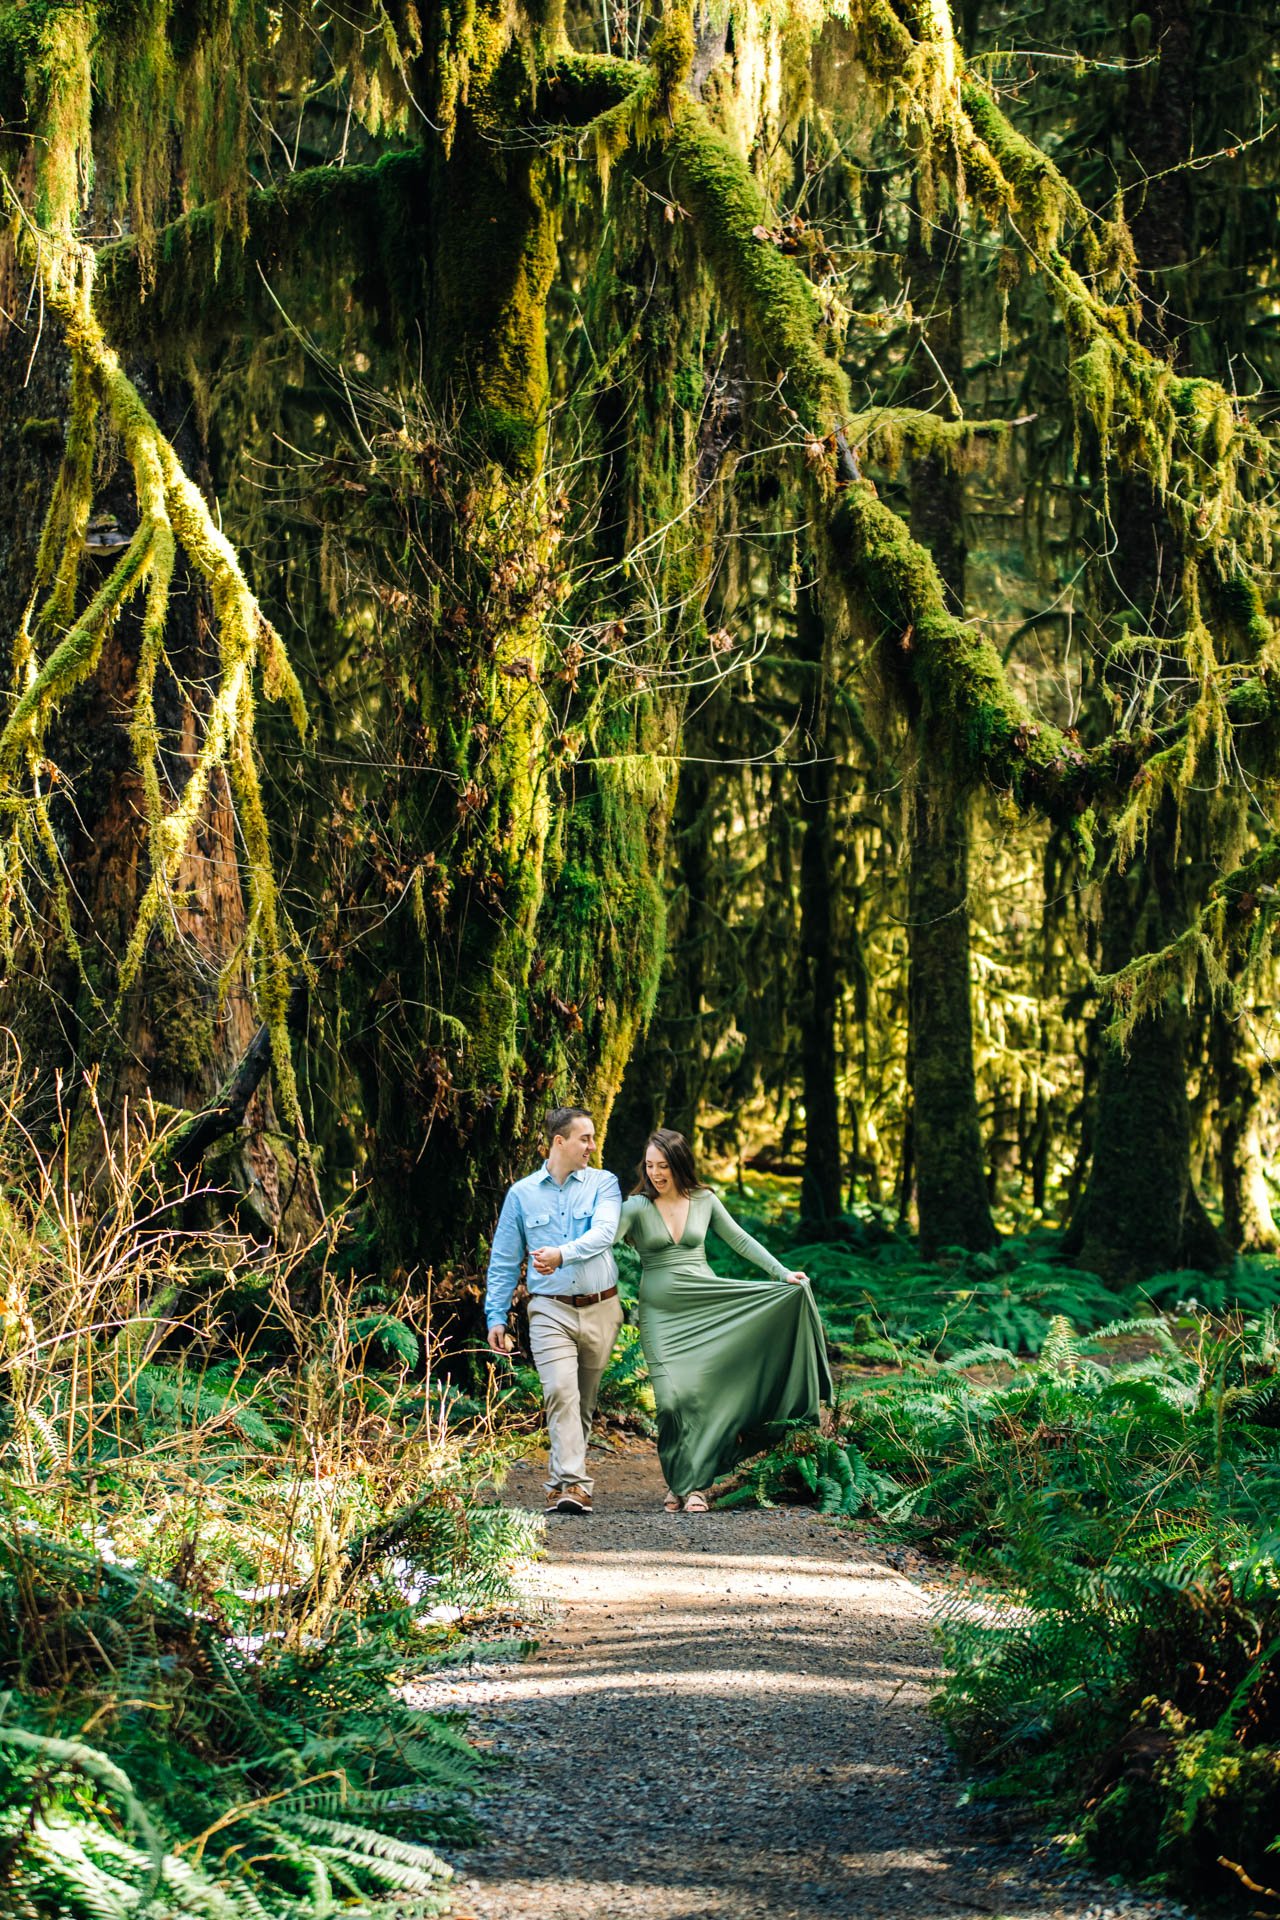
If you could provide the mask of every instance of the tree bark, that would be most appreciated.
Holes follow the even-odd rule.
[[[967,808],[953,793],[950,805],[940,810],[925,791],[913,797],[909,895],[909,992],[916,1185],[921,1251],[930,1259],[946,1246],[984,1250],[997,1239],[988,1201],[973,1065],[968,916]]]
[[[909,936],[909,1017],[916,1193],[921,1251],[930,1259],[946,1246],[985,1250],[998,1238],[991,1216],[973,1062],[968,883],[969,800],[952,773],[946,743],[930,737],[918,721],[918,757],[910,819]],[[929,318],[923,330],[938,377],[925,394],[941,406],[955,407],[963,381],[962,294],[957,236],[946,229],[933,237],[951,251],[941,261],[933,256],[916,220],[912,254],[913,284]],[[963,481],[955,469],[935,453],[916,462],[911,487],[911,530],[931,554],[957,608],[963,608],[966,558]]]
[[[1211,1043],[1217,1088],[1218,1159],[1221,1184],[1224,1238],[1232,1247],[1247,1253],[1275,1251],[1280,1245],[1280,1235],[1273,1217],[1261,1135],[1263,1111],[1261,1061],[1255,1048],[1250,1045],[1244,1018],[1225,1009],[1215,1009],[1211,1015]]]
[[[1157,1014],[1138,1023],[1126,1050],[1102,1035],[1091,1170],[1066,1236],[1067,1252],[1117,1285],[1180,1267],[1217,1268],[1231,1251],[1207,1215],[1194,1187],[1191,1169],[1191,1121],[1187,1095],[1188,1014],[1179,997],[1171,994]],[[1132,72],[1124,132],[1138,175],[1131,225],[1140,269],[1145,344],[1177,363],[1185,357],[1187,321],[1160,298],[1158,274],[1187,260],[1191,227],[1191,177],[1185,165],[1191,149],[1195,71],[1189,0],[1157,0],[1149,15],[1160,59]],[[1116,972],[1137,955],[1164,944],[1186,921],[1190,907],[1181,883],[1179,842],[1194,831],[1195,795],[1163,801],[1126,873],[1108,872],[1102,888],[1102,957],[1104,973]],[[1104,610],[1150,635],[1154,674],[1161,640],[1179,616],[1181,552],[1159,498],[1147,479],[1121,472],[1112,490],[1114,548],[1103,596]],[[1188,817],[1180,823],[1174,808],[1181,805]]]
[[[113,624],[94,677],[73,693],[50,727],[46,754],[58,770],[51,807],[80,960],[69,945],[47,890],[49,874],[25,877],[33,915],[0,982],[0,1024],[14,1033],[30,1083],[27,1123],[37,1130],[54,1119],[55,1075],[63,1076],[63,1106],[90,1179],[104,1145],[85,1093],[89,1075],[108,1138],[120,1141],[126,1110],[138,1115],[148,1100],[179,1110],[204,1108],[247,1050],[258,1021],[243,949],[247,926],[234,808],[225,775],[215,778],[175,882],[165,937],[153,936],[140,978],[116,1007],[116,965],[126,948],[149,875],[148,832],[141,777],[129,735],[136,684],[141,618],[131,607]],[[70,399],[67,355],[52,324],[45,329],[26,375],[31,344],[14,336],[0,357],[0,421],[30,458],[6,466],[0,489],[1,614],[7,632],[14,632],[34,574],[36,541],[58,463]],[[180,567],[174,583],[166,656],[155,685],[162,798],[168,807],[181,792],[207,722],[210,691],[220,676],[217,639],[203,585]],[[282,1221],[283,1196],[295,1190],[293,1145],[277,1133],[268,1089],[259,1085],[245,1104],[242,1124],[209,1164],[208,1174],[256,1234],[304,1233],[312,1221],[309,1184]],[[99,522],[81,571],[80,603],[92,595],[116,554],[106,543],[134,530],[139,508],[124,464],[98,480],[93,511]],[[132,366],[131,376],[192,475],[208,476],[193,426],[188,395],[161,389],[153,365]]]
[[[823,687],[825,632],[813,587],[805,587],[799,599],[799,651],[814,676],[809,735],[811,763],[797,769],[797,787],[803,821],[799,879],[801,988],[799,1014],[802,1080],[805,1126],[800,1212],[804,1230],[820,1235],[837,1226],[842,1214],[842,1165],[836,1047],[837,985],[833,811],[835,750]]]
[[[1187,1012],[1180,996],[1171,994],[1157,1014],[1138,1023],[1125,1050],[1103,1036],[1090,1177],[1063,1244],[1068,1256],[1114,1285],[1127,1285],[1160,1272],[1189,1268],[1216,1269],[1231,1253],[1195,1192],[1190,1169],[1191,1122],[1186,1083]],[[1153,822],[1145,859],[1122,875],[1112,870],[1103,882],[1102,965],[1105,972],[1117,971],[1133,954],[1163,943],[1179,920],[1181,906],[1171,805],[1166,802]]]

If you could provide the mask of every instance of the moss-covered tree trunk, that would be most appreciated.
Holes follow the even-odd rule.
[[[210,1104],[247,1050],[260,1022],[245,952],[248,921],[233,800],[225,774],[217,774],[201,807],[137,979],[120,995],[118,974],[152,870],[148,805],[132,731],[142,639],[140,616],[130,607],[111,625],[95,675],[71,694],[46,735],[45,775],[56,854],[9,871],[15,950],[0,979],[0,1024],[14,1034],[31,1092],[26,1116],[38,1135],[55,1121],[55,1080],[62,1076],[62,1108],[90,1176],[107,1141],[121,1141],[127,1112],[137,1139],[148,1108],[195,1111]],[[0,355],[0,415],[6,444],[23,449],[23,458],[5,462],[0,489],[0,616],[7,636],[16,634],[37,568],[37,545],[73,407],[81,405],[59,329],[48,323],[38,335],[10,334]],[[206,732],[221,665],[211,605],[202,583],[180,564],[174,584],[165,655],[153,688],[160,804],[167,812],[180,798]],[[299,1183],[293,1146],[276,1132],[268,1082],[251,1096],[242,1127],[220,1140],[198,1171],[202,1185],[219,1188],[257,1233],[305,1230],[313,1192],[309,1177]],[[117,446],[100,456],[75,609],[79,613],[101,586],[138,523],[140,507],[128,468]],[[152,366],[130,368],[137,389],[172,435],[189,474],[205,476],[187,392],[164,393]]]
[[[397,922],[384,925],[352,1044],[373,1139],[372,1190],[384,1260],[392,1267],[476,1272],[506,1184],[537,1138],[537,1111],[560,1095],[544,1076],[531,1023],[530,988],[548,828],[546,705],[538,684],[545,667],[545,577],[550,543],[541,476],[548,393],[545,313],[556,257],[556,223],[537,153],[504,151],[488,136],[487,116],[498,96],[526,85],[516,49],[509,45],[473,74],[450,154],[436,149],[422,238],[428,247],[428,382],[433,408],[454,425],[466,474],[426,531],[424,631],[416,653],[398,665],[422,765],[406,767],[398,800],[398,828],[437,875],[421,943]],[[497,48],[504,37],[485,19]]]
[[[946,1247],[987,1248],[996,1240],[986,1185],[974,1073],[968,913],[968,804],[955,794],[942,808],[926,788],[912,799],[909,898],[909,1002],[914,1155],[921,1249],[930,1258]]]
[[[666,949],[653,1027],[631,1053],[613,1114],[607,1148],[607,1163],[628,1183],[640,1159],[646,1135],[658,1126],[676,1128],[697,1144],[699,1117],[707,1085],[708,1049],[705,1033],[708,994],[715,994],[715,976],[707,961],[714,944],[716,909],[710,865],[710,771],[704,762],[694,759],[682,769],[671,832],[667,884],[670,896]]]
[[[974,1073],[968,887],[969,801],[951,772],[947,744],[920,731],[910,819],[909,938],[909,997],[912,1127],[920,1248],[929,1258],[945,1247],[988,1248],[997,1238],[991,1216]],[[963,382],[962,292],[957,233],[942,227],[924,237],[918,220],[912,253],[914,294],[926,318],[921,329],[937,379],[930,379],[922,398],[942,408],[955,409]],[[914,467],[911,492],[911,530],[931,553],[957,610],[963,608],[966,558],[963,481],[954,464],[930,451]],[[935,257],[932,247],[950,248],[942,258]]]
[[[1212,1269],[1229,1257],[1229,1248],[1205,1211],[1191,1179],[1191,1119],[1186,1082],[1188,1014],[1180,993],[1170,993],[1157,1014],[1137,1023],[1126,1048],[1103,1036],[1089,1181],[1067,1232],[1065,1250],[1080,1264],[1119,1286],[1182,1267]],[[1161,944],[1180,923],[1185,910],[1174,847],[1176,826],[1171,803],[1165,803],[1153,822],[1146,858],[1122,874],[1112,870],[1103,882],[1101,959],[1104,972],[1116,971],[1136,953]]]
[[[1172,990],[1155,1013],[1138,1023],[1125,1049],[1103,1034],[1089,1179],[1069,1227],[1066,1246],[1075,1258],[1117,1284],[1180,1266],[1215,1268],[1230,1252],[1195,1192],[1191,1169],[1191,1125],[1187,1096],[1188,1018],[1179,990]],[[1135,68],[1129,83],[1124,135],[1138,178],[1131,192],[1131,223],[1143,302],[1143,332],[1151,349],[1176,362],[1186,358],[1187,318],[1179,307],[1166,305],[1166,274],[1187,260],[1191,224],[1189,172],[1195,75],[1189,0],[1159,0],[1149,16],[1160,58]],[[1158,494],[1144,475],[1124,472],[1112,488],[1112,540],[1098,595],[1117,645],[1109,685],[1121,705],[1133,699],[1144,674],[1157,686],[1163,671],[1163,642],[1186,618],[1181,543]],[[1127,872],[1109,871],[1102,887],[1102,964],[1109,974],[1174,936],[1187,919],[1191,905],[1182,882],[1187,858],[1182,843],[1198,831],[1197,796],[1193,793],[1162,802]]]
[[[557,172],[535,143],[510,140],[507,130],[536,99],[525,54],[503,5],[485,5],[451,143],[432,147],[427,214],[427,378],[435,417],[453,425],[461,479],[430,531],[421,657],[409,665],[417,720],[416,827],[438,862],[424,953],[390,927],[379,944],[386,972],[372,984],[360,1065],[375,1138],[374,1191],[385,1257],[396,1264],[451,1268],[471,1287],[507,1181],[539,1152],[541,1114],[561,1102],[590,1104],[603,1138],[626,1063],[657,995],[666,913],[659,883],[674,785],[678,703],[631,671],[616,673],[568,637],[581,618],[587,642],[609,621],[584,584],[585,606],[574,599],[570,568],[556,573],[560,528],[575,526],[574,507],[547,466],[552,395],[583,411],[601,368],[548,367],[547,316],[561,241]],[[693,298],[626,363],[632,408],[611,443],[607,424],[583,425],[593,451],[600,435],[604,480],[584,468],[578,485],[603,504],[582,539],[620,546],[610,578],[626,580],[625,549],[642,511],[673,518],[696,548],[699,520],[682,489],[697,452],[689,409],[668,402],[691,370],[669,362],[684,352],[701,371],[701,309]],[[657,303],[647,210],[636,233],[617,221],[603,263],[594,263],[606,328],[633,272]],[[669,397],[656,420],[652,387]],[[691,586],[669,581],[674,604]]]

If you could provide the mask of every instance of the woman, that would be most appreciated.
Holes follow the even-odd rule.
[[[698,1179],[691,1147],[681,1133],[661,1128],[650,1135],[635,1192],[623,1205],[617,1239],[630,1240],[641,1260],[638,1328],[657,1403],[659,1453],[669,1491],[664,1504],[666,1511],[706,1512],[707,1502],[701,1490],[749,1454],[769,1445],[785,1421],[816,1418],[820,1399],[831,1397],[823,1329],[804,1274],[789,1270],[734,1222],[718,1199]],[[704,1243],[711,1228],[736,1253],[764,1269],[769,1280],[750,1281],[718,1277],[708,1264]]]

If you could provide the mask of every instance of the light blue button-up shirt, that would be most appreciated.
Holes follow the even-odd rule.
[[[485,1307],[487,1327],[504,1326],[526,1257],[534,1248],[553,1247],[560,1249],[563,1264],[549,1274],[540,1274],[529,1260],[526,1281],[530,1293],[547,1295],[603,1292],[617,1283],[617,1269],[612,1250],[621,1212],[621,1196],[617,1178],[605,1170],[591,1167],[573,1170],[561,1185],[554,1181],[545,1162],[539,1171],[513,1184],[506,1196],[494,1234],[488,1268]]]

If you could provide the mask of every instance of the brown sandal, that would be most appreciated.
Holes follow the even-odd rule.
[[[686,1498],[683,1511],[688,1512],[704,1513],[709,1511],[708,1503],[701,1492],[694,1492]]]
[[[663,1506],[664,1511],[668,1513],[676,1513],[681,1511],[682,1505],[680,1497],[669,1491],[664,1499]]]

